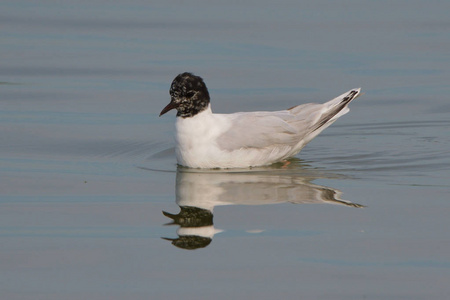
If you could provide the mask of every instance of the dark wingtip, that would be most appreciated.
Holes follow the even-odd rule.
[[[343,98],[342,102],[347,103],[353,100],[359,96],[361,88],[356,88],[358,89],[351,90],[346,97]]]

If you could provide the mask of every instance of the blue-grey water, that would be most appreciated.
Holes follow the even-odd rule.
[[[447,299],[450,291],[450,27],[449,1],[302,1],[288,2],[252,1],[101,1],[5,1],[0,2],[0,299],[412,299]],[[352,88],[362,87],[364,95],[351,104],[351,111],[309,144],[290,164],[233,171],[202,171],[177,168],[173,152],[174,112],[158,118],[159,111],[169,102],[168,88],[174,76],[187,70],[203,77],[211,93],[214,112],[277,110],[308,102],[324,102]]]

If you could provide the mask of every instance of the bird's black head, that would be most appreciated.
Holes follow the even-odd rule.
[[[208,107],[210,100],[209,94],[206,86],[202,78],[191,73],[186,72],[178,75],[172,82],[170,89],[171,102],[161,111],[160,116],[173,109],[177,109],[177,117],[182,117],[184,118],[191,117],[204,110]]]

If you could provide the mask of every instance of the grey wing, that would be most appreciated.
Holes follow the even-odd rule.
[[[242,148],[263,148],[275,145],[294,146],[300,141],[304,139],[306,143],[330,125],[338,118],[348,112],[348,104],[360,95],[360,88],[349,91],[323,104],[310,103],[296,106],[287,110],[274,112],[264,112],[238,113],[233,115],[232,124],[231,128],[220,136],[218,141],[219,147],[225,150],[234,150]]]
[[[308,134],[311,123],[309,119],[302,116],[292,114],[289,110],[274,112],[261,112],[243,113],[235,114],[230,129],[223,133],[218,140],[218,144],[221,149],[230,151],[243,148],[263,148],[278,145],[294,146],[305,136]]]

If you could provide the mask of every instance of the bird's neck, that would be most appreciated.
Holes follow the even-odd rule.
[[[193,117],[205,114],[212,114],[211,106],[210,103],[206,103],[206,105],[197,106],[191,107],[187,110],[181,111],[179,110],[177,113],[177,117],[183,118],[184,119],[189,118],[193,118]]]

